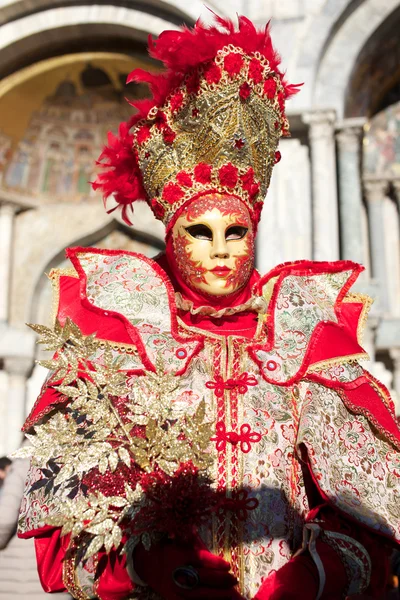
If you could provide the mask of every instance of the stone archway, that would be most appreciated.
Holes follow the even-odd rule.
[[[113,51],[129,52],[142,58],[146,57],[145,46],[148,34],[157,35],[164,29],[177,27],[175,23],[163,18],[137,10],[112,6],[95,6],[73,6],[55,9],[50,8],[41,12],[21,17],[20,19],[5,24],[1,27],[0,52],[1,76],[7,75],[23,67],[43,59],[76,51],[104,50],[111,47]],[[47,43],[43,44],[44,35]]]
[[[367,41],[358,56],[352,70],[346,92],[345,116],[350,117],[366,116],[369,118],[400,100],[400,42],[399,38],[400,18],[400,5],[381,25]]]
[[[294,74],[297,81],[306,82],[299,95],[292,100],[294,106],[298,105],[310,107],[312,103],[313,89],[319,64],[322,59],[332,37],[335,26],[334,24],[340,22],[344,14],[350,15],[355,5],[362,4],[365,0],[333,0],[326,0],[321,8],[317,9],[315,14],[310,15],[304,22],[299,41],[294,51],[288,64],[288,73]]]
[[[388,19],[392,19],[399,9],[399,0],[364,0],[343,23],[334,36],[327,47],[318,67],[313,90],[312,104],[316,107],[327,107],[335,109],[339,118],[343,118],[345,110],[347,89],[353,68],[361,51],[377,29]]]
[[[149,34],[156,36],[166,29],[175,29],[183,23],[191,26],[201,16],[208,20],[211,14],[206,8],[201,0],[194,0],[188,3],[184,0],[173,0],[169,2],[153,0],[138,5],[133,0],[130,8],[126,1],[116,0],[107,4],[86,4],[83,0],[80,5],[64,6],[51,0],[35,0],[34,6],[26,0],[15,0],[2,10],[0,46],[0,75],[5,75],[35,61],[68,51],[79,51],[79,44],[85,51],[100,50],[109,50],[111,43],[113,50],[125,52],[129,50],[134,53],[141,49],[143,51]],[[224,10],[209,2],[210,7],[223,14]],[[96,48],[89,45],[91,40],[95,41]]]

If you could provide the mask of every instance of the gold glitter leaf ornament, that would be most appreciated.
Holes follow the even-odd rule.
[[[173,477],[182,464],[190,463],[205,475],[211,462],[208,446],[214,424],[206,422],[205,401],[201,401],[197,407],[184,410],[175,401],[179,381],[175,376],[166,372],[162,358],[156,359],[156,372],[147,372],[142,376],[127,378],[127,372],[122,370],[123,360],[114,354],[109,344],[102,342],[102,351],[99,358],[94,359],[99,344],[94,336],[85,336],[72,321],[66,320],[64,327],[56,323],[54,330],[41,326],[31,326],[41,336],[39,342],[56,352],[54,358],[46,363],[53,372],[48,384],[70,401],[34,428],[36,435],[30,436],[33,446],[27,453],[33,454],[33,462],[45,477],[32,486],[31,493],[42,493],[56,508],[45,521],[50,525],[62,527],[62,535],[69,533],[79,548],[80,560],[86,560],[103,548],[106,553],[119,546],[127,523],[132,522],[146,504],[146,495],[139,483],[133,490],[126,481],[121,495],[106,496],[95,485],[86,490],[86,476],[97,469],[99,482],[117,472],[120,464],[125,468],[142,469],[143,475],[163,471],[168,477]],[[149,540],[156,539],[159,532],[146,532]],[[137,427],[141,428],[141,437],[130,433]]]

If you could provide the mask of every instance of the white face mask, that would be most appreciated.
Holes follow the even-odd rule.
[[[232,294],[245,286],[253,270],[254,262],[254,238],[252,222],[247,207],[237,198],[221,194],[210,194],[193,201],[184,213],[176,221],[172,229],[172,240],[176,264],[184,281],[193,289],[214,296],[222,296]]]

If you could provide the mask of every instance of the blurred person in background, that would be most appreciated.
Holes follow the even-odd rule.
[[[7,456],[2,456],[4,457],[0,457],[0,495],[1,495],[4,482],[5,479],[10,468],[10,466],[12,462]]]

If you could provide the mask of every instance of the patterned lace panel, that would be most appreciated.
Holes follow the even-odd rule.
[[[193,308],[193,302],[183,298],[179,292],[175,292],[175,297],[176,303],[178,308],[185,311],[189,311],[193,315],[201,314],[202,315],[211,316],[215,318],[219,318],[236,314],[247,311],[252,311],[261,314],[266,314],[268,305],[264,298],[259,296],[254,296],[244,303],[234,307],[229,307],[218,310],[215,309],[211,306],[204,305],[197,308]]]
[[[376,433],[365,416],[351,413],[347,410],[338,394],[333,390],[317,384],[310,384],[308,400],[301,415],[298,442],[306,445],[314,475],[322,490],[329,498],[331,502],[347,514],[378,532],[400,540],[400,456],[391,443]]]
[[[267,352],[263,350],[256,351],[258,356],[265,366],[265,373],[268,378],[283,382],[295,375],[301,366],[312,335],[317,325],[323,321],[338,322],[334,308],[337,297],[350,275],[349,270],[339,273],[305,276],[287,276],[282,282],[276,301],[276,306],[274,315],[275,337],[275,343],[273,351]]]

